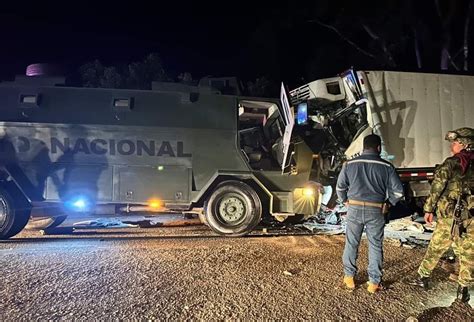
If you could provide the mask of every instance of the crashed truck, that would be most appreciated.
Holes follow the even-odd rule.
[[[202,220],[216,233],[227,236],[240,236],[249,233],[262,219],[275,217],[282,220],[295,216],[307,217],[315,213],[319,204],[316,184],[309,182],[314,154],[302,140],[295,144],[291,138],[294,119],[283,83],[281,99],[263,99],[221,94],[211,88],[191,86],[176,89],[153,86],[152,90],[103,89],[67,87],[61,78],[21,76],[14,81],[0,83],[0,238],[4,239],[14,236],[24,228],[31,216],[51,218],[49,227],[58,226],[67,216],[82,212],[93,213],[106,206],[113,206],[115,210],[123,212],[145,211],[156,212],[196,210]]]
[[[362,152],[363,138],[373,132],[382,138],[382,157],[392,163],[397,169],[406,191],[405,205],[412,211],[420,211],[430,188],[430,183],[433,178],[435,167],[450,155],[449,146],[444,139],[444,134],[450,130],[466,126],[472,127],[474,123],[474,76],[384,71],[355,71],[351,69],[336,77],[317,80],[290,91],[291,101],[297,112],[296,130],[316,155],[313,172],[313,179],[328,187],[334,187],[336,179],[344,161],[358,156]]]

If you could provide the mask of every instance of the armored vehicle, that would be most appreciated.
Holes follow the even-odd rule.
[[[57,225],[68,215],[81,211],[92,212],[104,205],[112,205],[124,211],[144,210],[153,212],[202,210],[201,219],[216,233],[228,236],[239,236],[247,234],[266,216],[280,219],[309,217],[318,210],[318,185],[309,181],[314,154],[303,141],[292,135],[294,118],[283,83],[280,99],[263,99],[221,94],[214,90],[202,87],[163,88],[157,85],[151,90],[102,89],[66,87],[60,78],[34,77],[17,77],[16,81],[0,83],[0,239],[10,238],[22,230],[32,215],[56,217],[51,225]]]

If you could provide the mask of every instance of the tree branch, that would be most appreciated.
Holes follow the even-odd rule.
[[[331,25],[323,23],[323,22],[318,19],[313,19],[306,22],[311,23],[316,23],[335,32],[335,33],[339,35],[339,37],[365,55],[375,59],[377,57],[373,54],[372,54],[365,50],[360,47],[348,38],[341,33],[337,28]]]
[[[422,61],[420,49],[417,28],[415,27],[413,27],[414,39],[415,54],[416,56],[417,66],[420,70],[422,67]]]
[[[452,66],[454,67],[456,71],[459,71],[460,70],[458,66],[456,65],[451,56],[448,51],[447,53],[446,51],[447,57],[449,60]]]
[[[385,40],[379,36],[374,32],[372,30],[367,24],[363,23],[361,23],[361,24],[363,28],[368,34],[372,39],[379,42],[386,57],[387,57],[388,63],[392,67],[396,66],[395,62],[391,53],[388,49],[386,45]]]

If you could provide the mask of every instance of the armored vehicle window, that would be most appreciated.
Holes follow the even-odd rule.
[[[19,107],[26,108],[39,107],[40,95],[38,94],[20,94],[19,100],[20,104]]]
[[[239,134],[240,148],[247,159],[251,167],[256,170],[276,170],[280,168],[278,161],[277,162],[275,151],[278,150],[278,145],[281,140],[283,133],[281,126],[281,116],[279,112],[278,107],[275,103],[260,101],[241,101],[239,104]]]
[[[113,101],[113,108],[118,111],[128,111],[132,109],[133,105],[133,98],[114,98]]]

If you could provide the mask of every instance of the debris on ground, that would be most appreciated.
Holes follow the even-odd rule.
[[[298,227],[302,227],[311,231],[316,234],[324,234],[333,235],[344,234],[346,229],[346,222],[345,217],[347,210],[344,204],[339,204],[332,209],[329,208],[323,205],[319,213],[315,216],[310,218],[302,224],[297,225]]]
[[[289,276],[293,276],[298,274],[298,273],[302,270],[294,268],[296,269],[294,269],[284,270],[283,273],[284,275]]]
[[[201,224],[200,220],[197,218],[192,218],[190,214],[180,215],[143,216],[124,216],[119,218],[115,217],[111,218],[100,218],[73,223],[73,228],[84,229],[111,228],[153,228],[165,226],[183,226]]]
[[[420,223],[416,222],[412,220],[411,216],[410,216],[402,218],[391,221],[387,224],[385,228],[389,230],[398,231],[411,231],[419,233],[423,233],[425,230],[424,226]]]
[[[131,224],[129,223],[125,223],[121,220],[117,218],[97,218],[97,219],[82,221],[74,223],[73,226],[75,228],[94,228],[92,229],[99,228],[119,228],[138,227],[138,225]]]
[[[429,244],[435,225],[426,224],[418,218],[420,216],[407,216],[402,218],[391,220],[386,226],[384,232],[386,242],[396,246],[408,248],[425,247]],[[344,204],[340,203],[331,209],[322,205],[320,211],[314,216],[302,223],[294,226],[306,229],[315,234],[335,235],[340,234],[345,234],[346,228],[346,217],[347,209]]]

